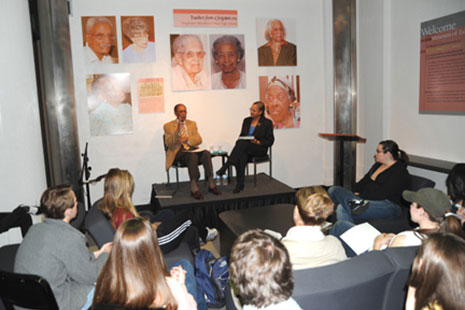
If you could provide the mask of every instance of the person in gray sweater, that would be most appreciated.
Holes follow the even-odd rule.
[[[92,253],[87,249],[85,236],[68,223],[77,216],[77,202],[76,197],[70,186],[60,185],[46,190],[41,196],[41,205],[44,209],[45,218],[44,222],[32,226],[26,235],[19,248],[15,260],[14,272],[39,275],[46,279],[50,285],[60,309],[82,309],[87,303],[94,291],[95,283],[112,247],[112,243],[107,243],[99,250]]]

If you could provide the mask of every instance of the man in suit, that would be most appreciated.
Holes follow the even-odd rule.
[[[214,184],[211,157],[210,153],[205,150],[198,152],[194,152],[203,141],[198,131],[197,126],[195,121],[187,120],[187,110],[185,105],[181,104],[177,104],[174,108],[176,119],[164,124],[164,129],[165,143],[167,147],[166,156],[166,170],[168,170],[175,160],[179,160],[187,165],[191,184],[191,195],[196,199],[204,199],[198,188],[197,182],[200,176],[198,165],[200,162],[204,167],[209,186],[209,191],[216,195],[222,194]]]

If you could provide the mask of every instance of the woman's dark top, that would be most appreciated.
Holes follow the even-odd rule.
[[[371,179],[371,175],[382,165],[379,163],[375,163],[364,177],[354,185],[353,191],[360,193],[360,198],[371,200],[382,200],[387,199],[397,204],[400,203],[402,193],[407,187],[410,181],[410,177],[405,164],[398,159],[395,164],[379,174],[374,181]]]
[[[267,147],[272,146],[274,142],[273,127],[272,121],[262,116],[261,116],[257,124],[253,133],[254,138],[259,141],[261,146]],[[252,117],[248,117],[243,120],[242,128],[241,131],[240,136],[248,136],[250,128],[253,119]]]

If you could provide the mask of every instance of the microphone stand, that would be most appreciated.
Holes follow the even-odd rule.
[[[86,189],[87,205],[87,210],[89,210],[91,206],[90,188],[89,185],[90,184],[89,180],[91,173],[92,168],[88,165],[89,160],[88,155],[88,142],[86,142],[85,151],[81,155],[83,158],[83,165],[80,174],[80,186],[85,185]],[[85,180],[82,178],[85,177]]]

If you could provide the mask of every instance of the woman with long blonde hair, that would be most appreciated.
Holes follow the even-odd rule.
[[[147,216],[150,220],[159,237],[158,241],[163,253],[168,253],[177,247],[183,239],[188,244],[191,250],[196,250],[200,248],[199,237],[206,242],[214,239],[217,235],[217,230],[206,227],[199,222],[193,223],[186,213],[181,212],[176,214],[170,210],[159,210],[155,214],[145,211],[142,215],[137,211],[132,201],[132,196],[135,184],[132,176],[129,171],[116,168],[111,168],[105,176],[104,189],[104,198],[97,206],[108,218],[116,230],[126,219],[142,216]]]
[[[163,307],[167,309],[198,309],[195,300],[188,292],[185,285],[185,271],[179,266],[173,268],[169,273],[157,241],[157,235],[148,221],[140,218],[131,218],[121,224],[116,232],[112,250],[109,257],[98,278],[94,297],[93,304],[105,304],[122,305],[129,308],[156,307]]]

